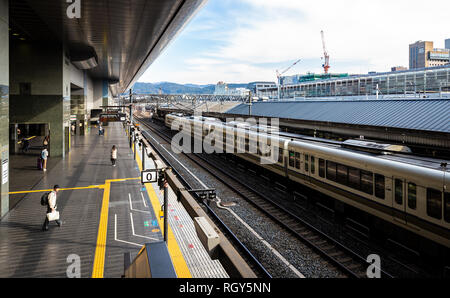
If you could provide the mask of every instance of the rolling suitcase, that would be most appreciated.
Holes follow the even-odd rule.
[[[43,167],[42,163],[42,160],[39,156],[37,159],[37,166],[38,170],[42,170],[42,165]]]

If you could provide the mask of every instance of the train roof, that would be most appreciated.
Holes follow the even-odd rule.
[[[450,133],[450,100],[446,99],[398,99],[394,100],[345,100],[313,101],[309,100],[265,102],[254,102],[252,105],[252,116],[301,120],[348,124],[399,128]],[[245,103],[230,109],[225,113],[229,114],[248,115],[248,107]]]
[[[279,134],[268,134],[268,136],[280,137],[281,138],[296,142],[303,142],[316,145],[340,150],[384,159],[428,168],[436,170],[443,170],[442,163],[447,163],[448,165],[446,172],[450,172],[450,160],[437,159],[429,157],[423,157],[412,154],[407,146],[388,144],[365,140],[354,140],[338,141],[302,135],[293,133],[279,132]],[[237,129],[248,129],[251,127],[248,123],[237,121],[231,121],[223,124],[234,126],[237,125]],[[358,147],[365,147],[378,150],[369,151],[358,149]],[[399,148],[392,150],[393,146],[398,146],[403,148]],[[345,144],[350,144],[353,146],[345,146]],[[255,131],[251,131],[251,133],[258,133]],[[188,118],[192,119],[192,117],[185,117]],[[196,120],[201,120],[197,118]]]

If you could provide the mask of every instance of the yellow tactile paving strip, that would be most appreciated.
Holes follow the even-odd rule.
[[[174,234],[169,225],[168,227],[168,248],[176,273],[179,278],[191,278],[192,276],[179,246],[177,242]],[[150,183],[146,183],[145,187],[149,196],[152,207],[156,215],[158,215],[160,210],[161,210],[161,206],[159,202],[158,198],[153,187]],[[157,219],[160,229],[164,236],[164,225],[163,220],[158,216]],[[136,160],[139,167],[140,171],[142,170],[142,163],[138,153],[136,156]]]

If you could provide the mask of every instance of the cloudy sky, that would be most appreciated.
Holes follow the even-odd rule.
[[[320,31],[324,30],[327,49],[330,55],[331,73],[366,73],[370,71],[389,71],[391,66],[401,65],[408,66],[408,45],[418,40],[433,40],[435,47],[444,47],[444,40],[450,37],[450,0],[435,0],[428,2],[413,0],[332,0],[312,1],[290,0],[210,0],[138,81],[143,82],[156,82],[167,81],[179,83],[212,84],[222,81],[229,83],[247,82],[260,80],[269,81],[276,81],[276,71],[285,69],[298,59],[303,59],[285,75],[310,72],[321,73],[323,52]]]

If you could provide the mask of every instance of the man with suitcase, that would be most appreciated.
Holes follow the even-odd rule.
[[[55,185],[53,189],[47,196],[47,212],[45,220],[43,226],[43,231],[48,231],[49,220],[50,221],[55,220],[56,224],[60,227],[61,227],[62,223],[59,217],[59,212],[55,210],[57,208],[56,204],[57,192],[58,194],[60,188],[59,185]]]

